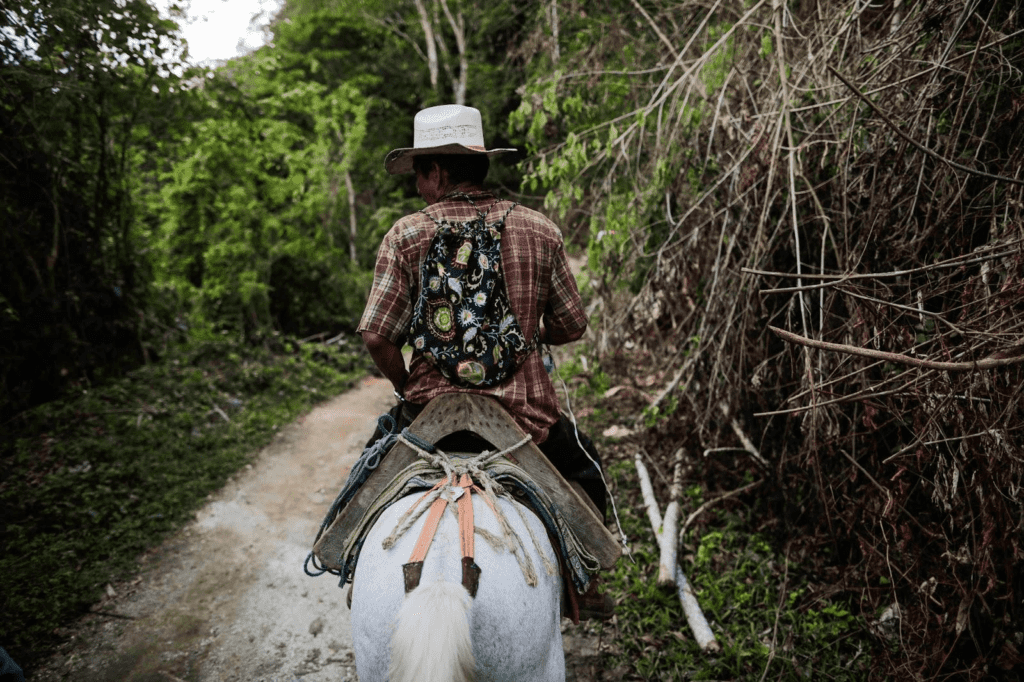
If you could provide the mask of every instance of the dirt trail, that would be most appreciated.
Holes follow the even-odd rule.
[[[250,466],[214,496],[188,526],[146,557],[145,570],[132,581],[110,587],[113,594],[96,608],[111,615],[90,615],[75,626],[72,645],[56,655],[32,680],[73,680],[85,682],[133,682],[218,681],[313,682],[355,679],[346,595],[333,576],[307,577],[301,567],[324,514],[372,430],[374,421],[393,401],[389,382],[369,377],[352,390],[320,406],[284,429]]]

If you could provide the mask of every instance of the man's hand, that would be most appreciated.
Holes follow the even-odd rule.
[[[400,348],[385,337],[369,331],[365,331],[361,333],[364,344],[375,364],[385,377],[390,380],[398,394],[402,394],[406,382],[409,376]]]

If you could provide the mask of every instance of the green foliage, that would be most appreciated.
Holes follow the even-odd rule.
[[[648,407],[643,410],[643,421],[645,428],[651,428],[663,421],[675,413],[678,408],[679,404],[677,395],[671,394],[665,398],[662,404]]]
[[[282,58],[273,52],[258,52],[228,73],[217,73],[198,94],[207,112],[177,148],[178,160],[160,176],[161,192],[153,197],[153,211],[161,219],[156,234],[159,258],[156,269],[158,287],[168,289],[186,305],[180,312],[193,326],[242,331],[250,335],[278,327],[300,333],[314,326],[331,329],[341,321],[350,322],[361,311],[366,269],[349,257],[348,202],[343,179],[359,160],[367,127],[368,103],[359,86],[370,87],[373,81],[344,82],[333,87],[301,80],[293,70],[280,70]],[[301,305],[300,296],[320,303],[320,310]]]
[[[0,640],[24,662],[48,651],[54,629],[81,613],[99,598],[103,586],[136,570],[138,556],[188,519],[193,510],[265,445],[277,429],[320,400],[347,389],[365,370],[369,360],[359,352],[312,344],[272,341],[278,353],[238,342],[235,337],[217,334],[183,348],[173,347],[161,364],[143,366],[121,379],[36,408],[7,428],[0,453],[0,516],[3,520],[0,560],[0,590],[5,596],[5,617],[0,629]]]
[[[0,157],[7,169],[0,177],[0,296],[5,312],[0,315],[0,418],[56,395],[68,380],[134,363],[139,357],[137,309],[147,300],[148,265],[137,229],[135,190],[139,158],[133,151],[143,131],[162,133],[176,129],[180,79],[169,70],[179,45],[170,33],[175,25],[159,19],[155,9],[142,0],[54,0],[44,3],[16,0],[4,3],[0,17]]]
[[[726,41],[724,45],[711,54],[701,73],[701,77],[707,88],[709,93],[713,93],[723,86],[729,73],[735,62],[736,51],[735,46],[735,38],[731,35]],[[710,27],[705,51],[709,50],[733,25],[726,23],[721,23]]]
[[[620,506],[624,530],[632,542],[632,560],[622,559],[607,587],[616,601],[617,626],[611,634],[614,644],[606,667],[626,666],[639,679],[746,680],[799,680],[811,678],[855,681],[864,679],[869,661],[861,652],[869,647],[864,624],[841,600],[813,598],[799,578],[799,567],[776,553],[764,537],[747,532],[739,518],[723,513],[716,514],[715,530],[705,532],[683,547],[693,553],[683,556],[682,565],[723,652],[709,657],[694,643],[675,591],[657,588],[658,548],[641,505]],[[609,467],[620,499],[639,498],[639,488],[631,462],[621,461]],[[693,505],[700,504],[700,487],[688,492]]]

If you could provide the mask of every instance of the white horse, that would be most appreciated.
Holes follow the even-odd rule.
[[[463,586],[458,522],[451,503],[445,512],[425,559],[419,586],[405,595],[402,565],[408,561],[426,518],[426,513],[387,551],[381,545],[396,527],[401,517],[422,495],[418,493],[401,498],[383,513],[366,537],[354,576],[351,615],[356,667],[360,682],[505,681],[564,681],[565,666],[560,625],[561,579],[557,571],[558,562],[541,520],[529,510],[510,499],[498,498],[498,505],[532,563],[538,584],[530,588],[515,556],[503,548],[497,549],[481,535],[476,535],[475,560],[481,571],[477,595],[473,599]],[[502,532],[494,513],[480,494],[472,494],[475,525],[500,539]],[[538,554],[537,543],[546,557],[546,561]]]

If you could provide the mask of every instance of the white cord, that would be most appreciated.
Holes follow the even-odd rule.
[[[566,400],[567,410],[573,425],[574,436],[580,449],[597,469],[612,506],[614,519],[620,536],[624,553],[635,563],[635,561],[630,552],[626,535],[622,529],[614,497],[606,481],[602,467],[593,459],[580,440],[578,427],[575,416],[572,410],[570,400],[568,388],[564,380],[559,375],[559,380],[562,385]],[[552,362],[554,369],[553,373],[557,374],[557,367],[554,356],[549,347],[544,348]]]

